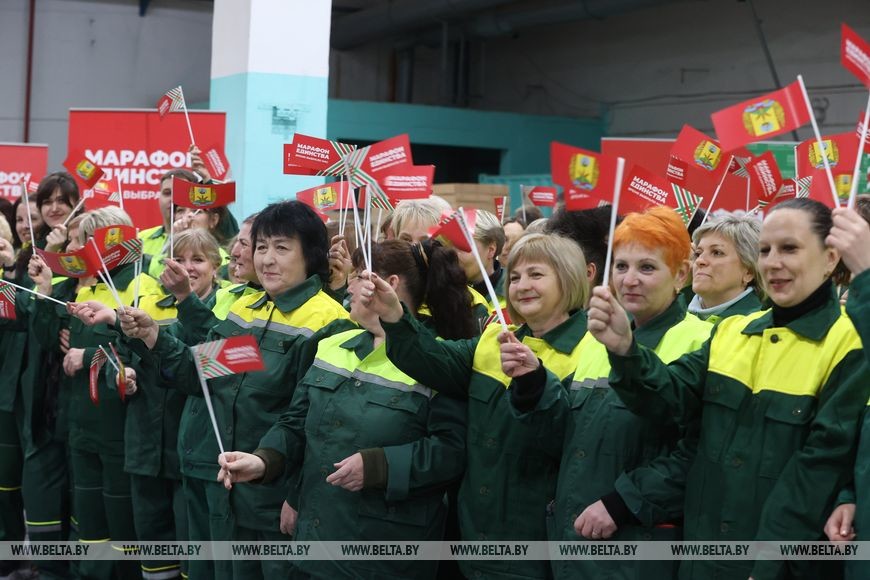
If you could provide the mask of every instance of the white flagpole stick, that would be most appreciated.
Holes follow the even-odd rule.
[[[746,212],[749,212],[750,206],[750,200],[751,182],[751,178],[747,178],[746,193]]]
[[[363,255],[364,263],[369,271],[371,270],[370,260],[368,255],[366,253],[366,249],[360,228],[359,212],[357,207],[356,196],[353,194],[353,203],[352,205],[354,217],[354,224],[357,243],[358,247]],[[348,162],[347,155],[342,160],[345,167],[345,171],[348,179],[350,191],[353,192],[353,183],[350,165]],[[371,195],[366,187],[366,195],[369,196]]]
[[[200,383],[204,396],[204,398],[221,454],[225,453],[224,447],[222,442],[215,415],[207,382],[203,375],[198,353],[196,351],[192,351],[192,353]]]
[[[379,238],[380,236],[380,232],[382,220],[383,209],[382,207],[378,207],[377,219],[377,223],[376,228],[374,231],[376,236]]]
[[[802,75],[798,75],[797,78],[799,82],[807,109],[809,115],[820,154],[822,158],[829,184],[834,203],[834,207],[839,207],[840,205],[835,183],[828,158],[828,154],[824,147],[821,135],[813,111],[806,87],[802,78]]]
[[[120,178],[120,174],[116,172],[116,177],[118,189],[119,201],[119,205],[120,209],[124,209],[123,197],[123,193],[122,186]]]
[[[98,256],[103,270],[102,272],[98,271],[97,273],[109,289],[117,303],[121,312],[124,312],[124,306],[122,302],[105,263],[99,253],[99,250],[93,237],[92,236],[89,240],[93,246]]]
[[[699,227],[703,226],[707,220],[715,203],[718,196],[726,178],[729,172],[728,170],[735,156],[731,155],[728,162],[726,169],[715,190],[709,205],[706,210],[704,217]]]
[[[84,194],[82,198],[76,205],[61,225],[66,226],[71,219],[75,216],[77,211],[81,209],[85,202]]]
[[[863,157],[868,128],[868,124],[870,124],[870,93],[868,93],[868,99],[865,111],[861,134],[859,141],[859,146],[851,183],[851,188],[847,207],[853,209],[855,204],[861,161]]]
[[[347,197],[345,193],[347,190],[343,185],[343,180],[340,176],[338,183],[339,214],[339,234],[344,236],[345,230],[345,219],[348,211],[347,204]]]
[[[371,205],[372,195],[368,195],[370,187],[367,187],[367,199],[365,211],[365,218],[363,230],[366,235],[366,241],[367,247],[366,254],[369,259],[368,268],[370,272],[372,267],[371,260],[372,251],[371,248],[372,242],[371,219],[371,215],[372,203]]]
[[[174,209],[175,205],[174,198],[175,200],[174,191],[174,177],[171,182],[172,196],[173,199],[170,205],[170,225],[168,234],[169,254],[169,259],[174,259],[174,245],[173,243],[174,235],[173,235],[175,223],[175,213]]]
[[[525,196],[525,192],[524,187],[521,183],[520,187],[521,195],[521,205],[524,227],[524,229],[528,226],[526,212]]]
[[[1,284],[8,285],[20,290],[28,292],[42,298],[49,300],[58,304],[62,306],[65,306],[69,303],[58,300],[48,295],[43,294],[35,290],[24,287],[14,283],[3,280],[0,283]]]
[[[134,291],[134,298],[133,307],[138,309],[139,301],[140,280],[142,272],[144,252],[142,252],[134,264],[134,274],[135,278]],[[136,228],[136,237],[138,240],[139,234],[139,228]]]
[[[23,191],[24,201],[26,205],[26,213],[29,231],[31,238],[31,247],[35,248],[36,241],[34,231],[32,219],[29,202],[29,198],[26,183]]]
[[[463,234],[467,241],[481,273],[494,310],[504,331],[508,331],[508,327],[498,300],[498,297],[493,287],[481,258],[474,240],[469,228],[465,220],[464,210],[461,206],[455,214]]]
[[[108,361],[115,369],[118,374],[120,374],[120,368],[115,362],[112,357],[109,353],[102,345],[98,345],[98,348],[103,352],[106,357]]]
[[[191,142],[191,145],[195,145],[195,141],[189,117],[188,110],[186,104],[186,99],[184,98],[182,86],[178,86],[181,95],[183,108],[186,121],[188,129]]]
[[[608,244],[604,268],[602,286],[607,287],[609,283],[612,258],[613,244],[613,238],[616,225],[621,189],[621,185],[624,169],[625,162],[623,158],[619,157],[617,163],[616,179],[614,184],[613,201],[611,211],[608,240]]]

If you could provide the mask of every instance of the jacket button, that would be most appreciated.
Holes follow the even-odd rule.
[[[396,396],[392,397],[391,398],[390,402],[393,403],[395,403],[399,401],[398,397],[394,397]]]
[[[320,472],[323,477],[326,477],[328,473],[327,470],[328,469],[323,468],[325,469],[321,469]]]
[[[778,335],[774,334],[770,337],[771,344],[772,343],[776,344],[779,340],[779,339]]]
[[[580,459],[585,458],[586,455],[584,450],[580,449],[582,450],[577,450],[575,453],[575,457]]]
[[[362,385],[361,381],[357,380],[354,384],[355,387],[360,387]]]
[[[742,466],[743,462],[742,458],[736,457],[732,460],[732,466],[737,467],[738,467]]]
[[[227,426],[225,430],[225,431],[227,435],[231,435],[233,431],[233,430],[232,426]]]
[[[489,493],[489,488],[486,486],[481,486],[479,491],[480,495],[488,495]]]
[[[729,525],[726,523],[722,523],[720,526],[720,532],[725,533],[727,533],[729,530]]]
[[[334,423],[335,428],[336,427],[340,427],[342,426],[342,422],[340,420],[336,420]]]
[[[322,376],[317,376],[315,380],[315,382],[319,383],[322,382]]]
[[[313,521],[313,526],[315,527],[319,527],[320,523],[320,522],[319,518],[315,518]]]
[[[490,447],[491,448],[495,446],[495,439],[493,438],[488,438],[485,443],[486,447]]]
[[[792,413],[794,416],[798,416],[802,414],[802,409],[800,408],[797,408],[793,409]]]

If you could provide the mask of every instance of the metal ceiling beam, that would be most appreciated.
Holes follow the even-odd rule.
[[[511,3],[516,0],[391,0],[383,4],[356,12],[333,21],[331,33],[331,46],[338,50],[350,49],[368,42],[436,24],[440,20],[457,17]]]

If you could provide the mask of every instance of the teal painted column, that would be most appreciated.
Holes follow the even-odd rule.
[[[283,144],[290,142],[295,132],[326,137],[331,0],[308,2],[280,0],[215,0],[214,5],[210,97],[210,108],[227,112],[226,153],[232,169],[232,176],[237,183],[237,201],[233,210],[238,218],[243,218],[271,202],[294,197],[296,191],[322,183],[324,178],[283,175]]]

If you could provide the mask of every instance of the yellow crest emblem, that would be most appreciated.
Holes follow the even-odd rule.
[[[596,157],[580,154],[576,154],[571,159],[569,166],[569,176],[573,185],[582,190],[594,190],[598,181],[600,170]]]
[[[818,141],[814,141],[810,146],[808,155],[809,161],[814,168],[821,169],[824,167],[823,151],[831,167],[836,166],[839,160],[839,152],[837,144],[832,140],[823,140],[820,148]]]
[[[104,247],[108,249],[114,246],[121,244],[123,240],[123,236],[120,228],[116,227],[110,227],[106,232],[104,239]]]
[[[78,176],[85,180],[90,180],[93,176],[96,170],[96,166],[88,160],[86,159],[79,162],[76,166],[76,172]]]
[[[216,201],[216,195],[213,187],[202,186],[191,187],[189,193],[189,198],[192,204],[196,206],[208,206],[212,204]]]
[[[335,205],[337,201],[337,196],[335,191],[330,185],[316,190],[315,190],[313,198],[314,205],[321,210]]]
[[[720,147],[708,140],[704,140],[699,143],[694,152],[694,159],[695,163],[704,168],[711,171],[715,169],[719,165],[722,156]]]
[[[781,104],[772,99],[766,99],[760,102],[755,103],[745,108],[742,117],[745,129],[753,136],[758,137],[779,131],[785,125],[785,112]]]
[[[79,275],[86,272],[86,266],[84,260],[77,256],[61,256],[59,261],[64,270],[71,275]]]
[[[849,174],[840,174],[835,176],[835,184],[838,197],[842,200],[848,199],[851,191],[852,176]]]

